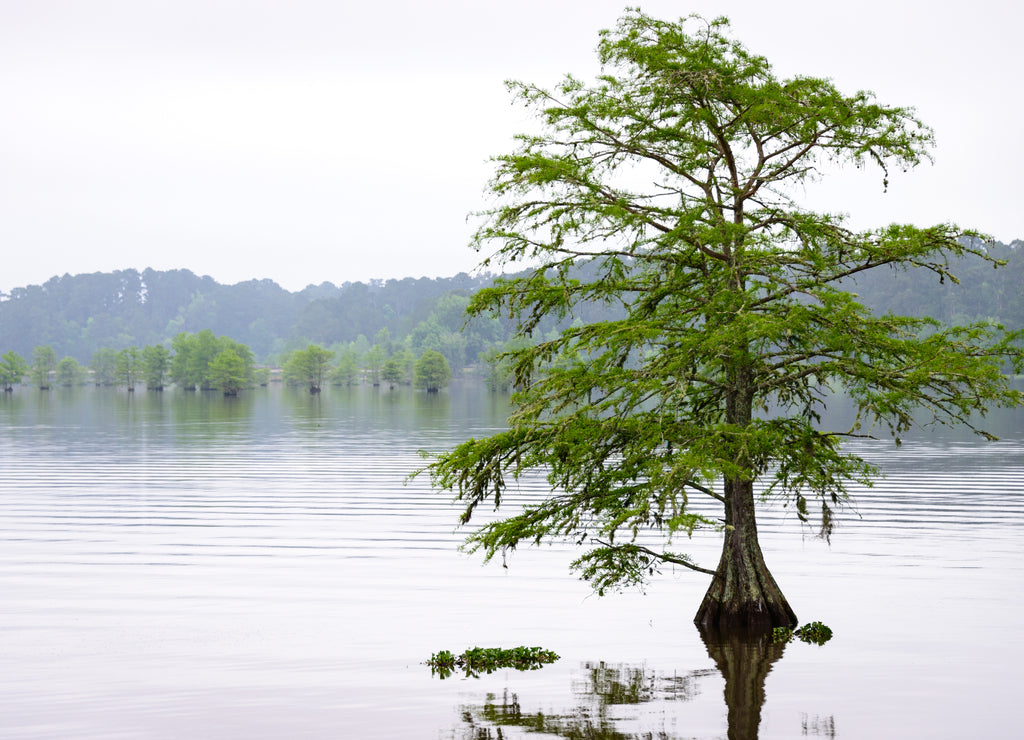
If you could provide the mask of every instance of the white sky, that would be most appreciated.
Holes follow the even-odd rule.
[[[589,78],[596,70],[597,29],[613,26],[625,5],[604,0],[445,0],[360,3],[335,0],[0,0],[0,291],[43,282],[53,275],[132,268],[189,269],[227,283],[267,277],[294,291],[312,283],[456,274],[474,268],[479,258],[468,246],[467,214],[482,207],[490,157],[511,150],[511,135],[530,126],[523,110],[512,107],[502,81],[511,78],[550,84],[569,71]],[[967,6],[899,0],[828,3],[817,0],[719,0],[715,2],[659,0],[641,5],[651,15],[673,19],[691,12],[730,16],[735,35],[752,51],[766,55],[781,75],[829,76],[845,91],[872,89],[883,104],[912,105],[937,134],[936,163],[890,178],[889,192],[883,195],[878,174],[844,173],[810,195],[812,205],[851,213],[855,226],[951,221],[981,229],[1006,242],[1024,237],[1019,179],[1024,171],[1021,28],[1024,12],[1007,0],[977,0]]]

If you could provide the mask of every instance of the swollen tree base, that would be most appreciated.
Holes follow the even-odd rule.
[[[758,541],[752,483],[748,481],[730,481],[727,485],[726,531],[721,558],[716,573],[695,617],[695,624],[702,629],[735,634],[770,632],[777,627],[795,628],[798,623],[797,617],[767,567]]]
[[[725,562],[727,556],[723,553],[723,560],[699,608],[694,620],[697,627],[729,634],[751,634],[771,632],[776,627],[795,628],[798,623],[797,617],[765,565],[758,549],[757,564]]]

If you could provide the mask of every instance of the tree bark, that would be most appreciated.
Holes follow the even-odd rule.
[[[797,618],[768,569],[758,542],[752,481],[727,480],[725,484],[726,514],[726,530],[721,558],[716,573],[695,617],[695,622],[700,628],[730,634],[752,634],[769,632],[776,627],[796,627]]]

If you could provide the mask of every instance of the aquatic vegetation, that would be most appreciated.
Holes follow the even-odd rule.
[[[777,643],[790,641],[795,637],[804,642],[822,645],[831,639],[833,634],[830,628],[819,621],[815,621],[793,630],[783,627],[778,627],[773,630],[773,641]]]
[[[502,668],[511,668],[517,670],[536,670],[549,663],[555,662],[560,657],[552,651],[538,647],[519,646],[511,649],[497,648],[483,648],[477,647],[469,648],[459,655],[454,655],[451,651],[445,650],[432,654],[426,664],[430,666],[433,673],[447,679],[456,669],[464,671],[466,676],[478,676],[481,672],[489,673]]]

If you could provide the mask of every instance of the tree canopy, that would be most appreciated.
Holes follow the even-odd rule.
[[[755,503],[759,493],[792,506],[803,521],[815,517],[826,536],[851,481],[870,483],[876,469],[842,445],[848,437],[885,433],[897,438],[927,414],[924,424],[970,424],[991,405],[1016,406],[1023,401],[1001,372],[1007,362],[1021,372],[1020,336],[990,322],[948,327],[928,318],[871,313],[848,289],[849,279],[871,270],[912,267],[928,271],[939,281],[954,280],[947,261],[965,256],[990,261],[981,235],[949,223],[925,227],[897,224],[856,232],[842,214],[812,212],[797,199],[825,165],[878,166],[883,190],[892,168],[909,169],[930,157],[933,133],[909,108],[882,105],[870,92],[842,93],[829,80],[802,76],[778,78],[768,61],[729,36],[728,21],[693,16],[669,23],[630,9],[598,42],[601,74],[590,84],[570,76],[552,90],[520,82],[509,83],[512,93],[539,116],[538,132],[520,135],[514,152],[495,158],[494,203],[484,214],[473,245],[486,253],[484,265],[527,266],[529,271],[479,291],[468,306],[470,314],[514,319],[519,341],[506,354],[518,390],[507,431],[467,442],[437,457],[428,467],[435,485],[454,492],[469,524],[478,505],[502,506],[508,481],[536,468],[547,473],[551,496],[470,533],[466,547],[490,557],[525,544],[566,539],[587,547],[573,566],[600,591],[643,583],[663,565],[684,566],[713,577],[695,620],[707,629],[737,631],[795,625],[795,615],[765,564],[757,538]],[[703,567],[675,550],[672,542],[703,527],[721,531],[723,547],[718,566]],[[822,429],[820,413],[834,392],[846,393],[858,414],[852,428]],[[533,336],[541,322],[553,316],[569,323],[597,305],[616,309],[603,318],[576,322],[554,335]]]
[[[437,351],[431,350],[426,350],[415,364],[414,371],[414,387],[431,392],[436,392],[448,386],[451,380],[452,372],[448,362],[444,355]]]
[[[32,354],[32,360],[30,368],[30,374],[33,384],[42,390],[48,390],[50,387],[50,376],[56,370],[58,359],[55,351],[50,345],[42,345],[34,348]]]
[[[311,394],[319,394],[330,367],[330,362],[334,353],[316,345],[310,344],[304,349],[293,352],[285,364],[285,374],[288,379],[297,383],[307,386]]]
[[[0,387],[5,392],[11,392],[14,385],[19,384],[29,371],[29,366],[26,360],[16,352],[8,351],[0,355]]]
[[[251,382],[251,373],[247,366],[246,360],[234,348],[228,347],[219,352],[209,363],[209,375],[210,387],[219,389],[227,396],[234,396]]]

